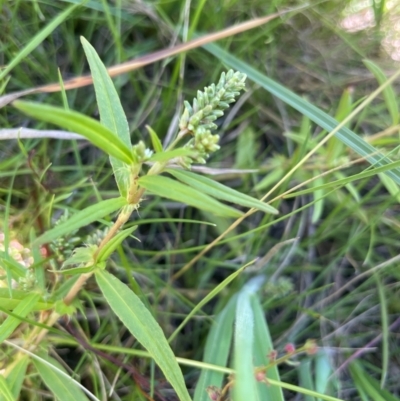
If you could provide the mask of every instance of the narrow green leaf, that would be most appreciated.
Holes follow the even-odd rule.
[[[0,288],[0,307],[6,310],[12,310],[16,311],[16,308],[25,300],[27,296],[26,292],[20,290],[16,290],[12,289],[10,294],[10,290],[7,288]],[[45,301],[43,299],[39,299],[33,307],[32,311],[38,311],[51,309],[54,303]]]
[[[237,296],[233,296],[229,301],[222,311],[217,315],[209,332],[204,350],[203,362],[219,366],[227,367],[228,358],[231,347],[231,343],[233,335],[233,324],[236,308]],[[194,401],[211,401],[206,392],[207,386],[215,386],[221,389],[225,375],[224,373],[211,370],[202,370],[198,381],[195,388]]]
[[[36,304],[40,298],[40,295],[36,293],[31,293],[33,294],[26,295],[24,299],[20,300],[20,301],[13,311],[15,315],[19,316],[24,319],[34,308]],[[13,316],[8,316],[5,320],[0,326],[0,344],[9,337],[19,325],[21,322],[21,320]]]
[[[12,103],[16,108],[28,115],[43,121],[54,124],[86,137],[89,141],[106,153],[128,164],[133,163],[133,158],[129,147],[128,147],[107,128],[97,121],[80,113],[53,106],[33,102],[21,101],[19,100]]]
[[[146,125],[146,128],[150,135],[154,151],[157,153],[161,152],[163,151],[163,147],[161,142],[156,132],[148,125]]]
[[[97,270],[95,274],[97,282],[104,296],[111,308],[136,339],[144,346],[154,359],[176,392],[181,401],[187,401],[191,400],[188,392],[179,366],[161,328],[152,315],[136,294],[132,291],[123,283],[114,276],[103,270]]]
[[[201,192],[212,196],[212,197],[220,199],[244,206],[261,210],[267,213],[277,214],[278,212],[275,208],[267,204],[224,185],[209,178],[204,176],[187,171],[176,169],[166,169],[166,171],[181,181],[195,189]]]
[[[39,46],[41,42],[57,28],[62,22],[66,20],[73,11],[80,6],[75,4],[67,8],[55,18],[31,39],[19,52],[13,59],[0,73],[0,81],[17,65],[30,54],[33,50]]]
[[[216,56],[219,60],[233,68],[247,74],[248,78],[262,87],[281,100],[308,117],[317,124],[329,132],[333,130],[338,124],[336,120],[317,107],[307,101],[291,91],[258,71],[245,62],[237,58],[214,43],[211,43],[203,46],[207,51]],[[335,135],[340,140],[354,151],[361,156],[366,158],[370,163],[379,166],[384,166],[391,162],[391,160],[361,138],[348,128],[342,127]],[[396,167],[386,172],[397,184],[400,184],[400,169]]]
[[[330,359],[327,352],[322,349],[321,348],[315,356],[315,390],[319,393],[323,394],[327,393],[330,386],[328,385],[336,378],[331,377],[334,372],[330,362]],[[317,401],[321,401],[320,397]]]
[[[388,110],[392,120],[392,125],[397,125],[399,122],[399,106],[397,102],[396,95],[392,86],[391,85],[386,87],[383,91],[383,96]],[[376,64],[369,60],[363,60],[364,64],[375,77],[379,84],[379,85],[383,85],[387,80],[387,78],[384,73]]]
[[[314,385],[312,377],[311,366],[311,361],[310,359],[306,359],[302,361],[301,362],[298,370],[299,376],[299,380],[301,387],[302,387],[309,390],[315,391]],[[316,401],[316,399],[311,395],[308,394],[304,396],[304,401]]]
[[[156,175],[147,175],[142,177],[138,180],[139,184],[151,192],[159,196],[168,198],[196,207],[200,209],[209,211],[219,215],[235,217],[241,217],[242,213],[221,203],[209,196],[169,178]]]
[[[98,262],[106,261],[115,250],[124,240],[126,238],[129,236],[136,230],[137,226],[133,226],[122,231],[117,234],[102,248],[98,254],[97,259]]]
[[[128,123],[117,92],[111,79],[104,65],[95,50],[85,38],[81,36],[81,42],[83,46],[90,68],[96,95],[97,103],[99,110],[101,123],[117,136],[128,149],[132,148]],[[110,160],[114,174],[121,196],[126,197],[129,183],[129,166],[122,161],[115,157],[110,156]]]
[[[15,401],[15,400],[6,380],[1,374],[0,377],[0,398],[7,401]]]
[[[84,394],[82,390],[82,386],[75,380],[69,376],[63,367],[54,359],[44,355],[45,354],[40,354],[40,359],[38,358],[33,359],[33,363],[39,374],[45,384],[59,401],[87,401],[88,399]],[[92,396],[91,399],[97,399],[96,397]]]
[[[176,157],[191,156],[198,154],[192,150],[183,148],[179,148],[172,150],[168,151],[164,151],[157,153],[153,154],[149,159],[149,161],[153,162],[157,161],[161,162],[168,161]]]
[[[269,365],[270,361],[268,356],[274,349],[268,326],[264,315],[265,315],[258,296],[254,294],[250,298],[254,319],[254,347],[253,352],[254,364],[257,366],[264,366]],[[257,383],[258,390],[261,400],[265,400],[284,401],[282,388],[278,386],[269,386],[264,383]],[[271,379],[280,382],[278,367],[274,366],[266,371],[267,380]]]
[[[23,382],[25,378],[27,366],[28,366],[29,360],[28,356],[24,355],[13,365],[13,369],[9,374],[6,379],[8,385],[13,395],[14,399],[19,399],[19,396]]]
[[[121,197],[102,201],[74,214],[71,218],[46,232],[35,240],[35,244],[40,245],[51,241],[69,233],[79,228],[87,225],[107,215],[112,213],[126,205],[126,199]]]

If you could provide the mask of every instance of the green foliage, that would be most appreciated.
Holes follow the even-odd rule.
[[[192,393],[195,401],[262,400],[340,400],[398,400],[398,346],[394,334],[399,327],[398,214],[400,165],[398,160],[399,104],[397,64],[390,60],[390,22],[396,15],[395,6],[380,0],[365,6],[349,0],[315,3],[272,16],[263,26],[235,35],[232,21],[258,23],[249,19],[294,7],[287,1],[251,3],[251,10],[241,2],[150,2],[139,7],[120,1],[110,4],[103,0],[65,6],[65,2],[3,2],[0,86],[0,138],[14,138],[18,141],[0,141],[0,206],[6,212],[0,222],[0,335],[2,342],[0,400],[43,398],[54,399],[189,400]],[[358,12],[375,17],[375,26],[348,30],[348,15],[354,24]],[[204,46],[202,35],[228,28],[230,37]],[[34,96],[34,102],[17,99],[23,94]],[[76,140],[72,133],[81,134],[86,140]]]

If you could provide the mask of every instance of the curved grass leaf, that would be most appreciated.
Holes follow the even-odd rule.
[[[26,114],[35,118],[64,128],[83,136],[96,146],[101,149],[106,153],[128,164],[133,163],[133,158],[129,147],[128,147],[107,128],[99,122],[80,113],[53,106],[33,102],[19,101],[12,102],[14,106]]]
[[[81,36],[81,41],[89,64],[94,85],[101,123],[113,133],[125,144],[127,148],[131,148],[131,141],[128,123],[118,95],[113,83],[104,65],[95,50],[85,38]],[[110,160],[114,174],[121,196],[126,197],[128,189],[130,172],[128,166],[123,162],[117,158],[110,156]]]
[[[94,205],[88,207],[76,213],[69,219],[46,232],[35,240],[35,244],[40,245],[56,239],[73,231],[79,228],[87,225],[121,208],[127,204],[127,200],[121,197],[102,201]]]
[[[36,304],[40,298],[40,295],[36,293],[30,294],[24,294],[26,295],[18,304],[13,310],[14,314],[24,318],[35,308]],[[22,321],[16,317],[9,315],[0,326],[0,344],[9,337],[19,325]]]
[[[237,296],[235,296],[230,299],[228,303],[220,313],[216,317],[207,338],[204,353],[203,362],[224,367],[227,365],[233,333],[233,323],[235,315]],[[202,370],[198,381],[195,388],[194,401],[209,401],[210,399],[206,392],[207,386],[216,386],[217,388],[221,388],[224,380],[225,374],[221,372],[212,370]]]
[[[104,270],[97,270],[95,274],[97,282],[106,300],[114,312],[133,335],[152,356],[176,392],[181,401],[190,401],[191,399],[185,385],[181,370],[167,341],[161,328],[152,315],[136,294],[117,278]]]
[[[205,194],[187,186],[169,178],[156,175],[147,175],[140,178],[138,181],[140,185],[156,195],[167,198],[193,206],[203,210],[206,210],[218,215],[236,217],[241,217],[242,213],[237,210],[223,204],[211,197]]]
[[[336,120],[320,109],[252,67],[247,63],[230,54],[214,43],[211,43],[203,46],[206,50],[215,56],[224,63],[235,69],[247,74],[248,78],[259,85],[278,98],[309,118],[321,127],[330,132],[339,124]],[[366,142],[347,127],[343,127],[334,135],[347,146],[360,155],[366,158],[372,164],[379,166],[384,166],[391,162],[389,158],[383,155],[374,147]],[[400,168],[396,168],[385,172],[398,184],[400,184]]]
[[[11,289],[11,297],[10,294],[10,290],[7,288],[0,288],[0,307],[6,310],[14,310],[16,314],[18,305],[26,299],[27,295],[28,294],[24,291]],[[39,299],[33,306],[32,311],[38,311],[51,309],[54,306],[52,302],[44,301],[43,299]],[[21,315],[21,313],[18,314]]]
[[[275,208],[250,196],[239,192],[207,177],[187,171],[175,169],[166,169],[166,171],[182,182],[199,191],[210,195],[215,198],[220,199],[244,206],[261,210],[267,213],[277,214],[279,212]]]
[[[59,401],[87,401],[88,399],[83,392],[80,384],[70,377],[62,366],[54,359],[41,354],[40,357],[33,359],[33,363],[40,376],[45,384]],[[91,399],[97,399],[93,395]]]
[[[148,125],[146,125],[146,128],[150,135],[153,148],[156,153],[162,152],[163,151],[163,147],[161,142],[156,132]]]

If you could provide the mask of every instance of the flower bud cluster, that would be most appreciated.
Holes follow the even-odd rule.
[[[132,152],[134,159],[135,163],[139,164],[144,162],[149,159],[152,155],[153,152],[150,149],[146,148],[146,147],[143,141],[139,141],[136,145],[132,146]]]
[[[198,153],[198,157],[187,157],[182,159],[182,163],[185,167],[189,167],[192,162],[202,163],[204,164],[207,157],[220,148],[218,144],[219,139],[219,135],[214,135],[210,132],[219,127],[213,122],[224,114],[224,110],[228,108],[231,103],[235,102],[236,98],[245,87],[246,74],[229,70],[227,73],[223,72],[217,85],[213,84],[205,88],[203,92],[198,91],[197,96],[193,101],[192,105],[186,101],[184,102],[185,108],[180,120],[179,126],[181,131],[186,131],[194,136],[185,147]]]

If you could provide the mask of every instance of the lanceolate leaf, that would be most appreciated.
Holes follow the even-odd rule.
[[[209,211],[215,214],[224,216],[239,217],[243,214],[237,210],[227,206],[219,202],[213,198],[205,194],[169,178],[155,175],[147,175],[142,177],[138,180],[139,184],[151,192],[157,195],[171,199],[196,207],[200,209]]]
[[[19,399],[18,395],[19,396],[23,382],[25,378],[26,370],[30,359],[26,355],[21,357],[21,359],[13,365],[13,369],[9,373],[6,379],[8,385],[11,391],[14,398],[12,399]]]
[[[111,308],[136,339],[145,347],[163,372],[166,378],[174,388],[178,396],[181,401],[190,401],[191,399],[185,385],[181,370],[167,341],[161,328],[152,315],[136,294],[117,278],[104,270],[97,270],[95,274],[97,282],[104,296]]]
[[[163,148],[162,144],[156,132],[150,126],[146,125],[146,129],[147,129],[150,135],[153,148],[156,153],[162,152]]]
[[[64,401],[87,401],[88,399],[84,394],[78,383],[66,373],[65,369],[55,360],[43,354],[40,355],[42,361],[35,358],[33,362],[40,376],[46,385],[51,391],[57,400]],[[94,397],[90,397],[93,399],[98,399]]]
[[[38,301],[40,297],[36,292],[32,294],[26,295],[26,297],[20,301],[13,311],[15,315],[20,316],[23,318],[27,316],[33,309]],[[9,337],[19,325],[22,321],[16,317],[9,315],[0,326],[0,344]]]
[[[10,289],[6,288],[0,288],[0,307],[2,311],[7,310],[17,312],[16,308],[17,308],[19,304],[25,300],[27,296],[26,292],[20,290],[16,290],[12,289],[10,294]],[[40,299],[32,305],[32,311],[47,310],[53,308],[54,303],[47,301],[42,300],[44,299]],[[32,302],[30,299],[28,303]],[[21,315],[21,313],[18,314]]]
[[[89,64],[93,80],[100,117],[101,123],[117,136],[129,149],[131,147],[131,143],[128,123],[118,95],[113,83],[106,69],[95,50],[85,38],[81,37],[81,41]],[[127,165],[117,158],[110,156],[110,160],[114,174],[121,196],[126,196],[129,183],[129,169]]]
[[[307,101],[291,91],[255,69],[245,62],[230,54],[214,43],[211,43],[204,46],[205,49],[216,56],[217,58],[231,67],[247,74],[248,78],[268,91],[272,94],[297,110],[304,115],[309,117],[313,121],[321,127],[328,131],[332,131],[338,124],[336,120],[317,107]],[[346,127],[342,127],[335,135],[340,140],[354,151],[365,158],[372,164],[379,166],[383,166],[391,162],[390,159],[384,156],[375,148],[363,140],[362,138]],[[396,168],[385,172],[398,184],[400,184],[400,168]]]
[[[267,213],[277,214],[278,212],[275,208],[267,204],[245,194],[239,192],[220,183],[201,175],[187,171],[175,169],[166,169],[167,172],[186,184],[199,191],[212,196],[212,197],[220,199],[244,206],[261,210]]]
[[[15,400],[8,384],[6,381],[6,380],[1,374],[0,376],[0,397],[2,400],[9,401],[13,401]]]
[[[192,150],[184,148],[179,148],[169,151],[159,152],[152,155],[149,159],[149,161],[167,161],[177,157],[188,156],[193,156],[197,154],[197,153]]]
[[[85,137],[96,146],[101,149],[106,153],[130,165],[133,160],[130,148],[128,147],[107,128],[97,121],[80,113],[62,108],[42,104],[34,102],[16,101],[12,103],[16,108],[28,115],[43,121],[54,124],[79,134]]]
[[[58,238],[71,232],[79,228],[87,225],[111,213],[112,213],[126,205],[126,199],[121,197],[102,201],[74,214],[70,219],[56,226],[37,238],[35,241],[36,244],[43,244]]]

